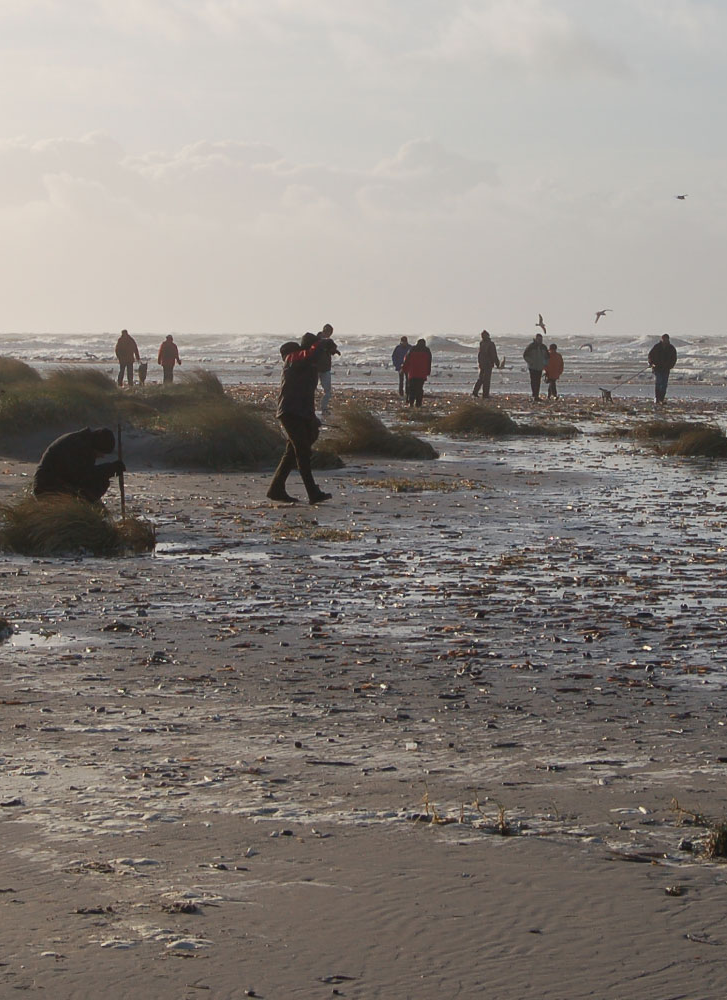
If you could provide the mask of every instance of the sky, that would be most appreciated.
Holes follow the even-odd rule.
[[[298,333],[332,322],[338,335],[447,335],[476,340],[480,331],[532,334],[540,312],[552,333],[593,332],[594,311],[609,308],[597,331],[618,336],[670,333],[682,336],[720,336],[726,308],[723,271],[727,255],[726,0],[71,0],[0,0],[0,332],[77,332]]]

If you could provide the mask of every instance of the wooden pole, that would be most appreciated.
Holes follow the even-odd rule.
[[[118,475],[121,504],[121,515],[122,519],[125,519],[126,513],[126,505],[125,490],[124,473],[121,468]],[[122,440],[121,425],[119,421],[117,425],[117,435],[118,457],[119,462],[123,462],[123,455]]]

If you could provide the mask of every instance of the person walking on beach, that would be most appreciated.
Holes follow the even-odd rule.
[[[478,359],[479,375],[472,392],[473,397],[477,397],[480,390],[484,399],[489,398],[490,394],[491,376],[493,368],[499,368],[500,364],[495,344],[491,339],[488,330],[483,330],[481,334],[481,340],[478,353]]]
[[[407,390],[408,383],[408,379],[402,367],[404,360],[410,349],[410,345],[406,336],[402,336],[399,343],[394,349],[392,353],[392,363],[399,377],[399,395],[404,396]]]
[[[554,398],[558,398],[557,385],[557,381],[562,374],[564,369],[564,364],[562,356],[557,349],[557,344],[553,343],[549,345],[549,356],[544,371],[548,387],[548,399]]]
[[[422,407],[424,383],[431,372],[431,366],[432,356],[424,338],[420,338],[404,359],[402,367],[408,379],[408,387],[407,402],[409,406]]]
[[[523,357],[527,364],[529,371],[532,396],[534,401],[539,401],[540,397],[540,389],[543,371],[547,364],[549,359],[549,353],[543,342],[543,337],[542,333],[538,333],[526,348],[523,353]]]
[[[165,339],[160,346],[158,354],[158,363],[163,369],[163,384],[173,383],[174,377],[174,368],[175,364],[182,365],[178,349],[170,333]]]
[[[127,382],[130,387],[133,383],[133,364],[135,360],[140,362],[140,357],[136,341],[131,337],[125,328],[116,342],[115,354],[119,363],[118,385],[121,387],[123,384],[124,374],[126,373]]]
[[[280,352],[284,364],[281,378],[281,383],[276,416],[280,420],[288,440],[285,451],[275,472],[267,492],[267,498],[284,503],[295,503],[298,499],[287,494],[286,485],[288,475],[297,466],[305,487],[310,505],[331,499],[331,494],[323,492],[314,480],[311,468],[312,446],[319,436],[320,421],[315,414],[315,394],[318,381],[318,362],[320,354],[336,347],[329,338],[321,338],[311,333],[306,333],[299,344],[291,341],[281,345]]]
[[[677,351],[670,341],[669,334],[664,334],[658,342],[653,346],[648,355],[648,363],[654,372],[655,382],[655,401],[657,405],[664,405],[670,372],[677,363]]]
[[[44,452],[34,475],[33,492],[36,497],[45,494],[62,494],[76,496],[92,503],[98,502],[108,489],[112,478],[125,471],[124,462],[118,461],[96,464],[96,459],[113,452],[116,443],[113,432],[107,428],[96,429],[86,428],[82,430],[68,433],[53,441]]]
[[[341,354],[332,339],[333,327],[329,324],[325,324],[323,328],[318,334],[318,338],[328,342],[328,349],[319,352],[317,361],[318,379],[323,392],[321,403],[321,413],[324,420],[329,415],[330,401],[332,393],[332,364],[331,359],[333,354]]]

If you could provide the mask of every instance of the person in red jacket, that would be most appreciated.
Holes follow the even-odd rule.
[[[554,343],[549,345],[549,352],[548,361],[544,369],[544,373],[547,381],[548,389],[548,399],[553,398],[558,398],[557,385],[558,378],[562,375],[564,368],[564,364],[562,356],[557,349],[557,344]]]
[[[402,364],[402,369],[408,378],[408,391],[407,400],[408,406],[422,406],[424,383],[431,372],[431,365],[432,355],[424,339],[420,338],[406,356]]]
[[[158,354],[158,363],[163,369],[163,382],[166,384],[173,382],[175,364],[182,365],[177,346],[174,342],[171,333],[165,339],[160,346]]]

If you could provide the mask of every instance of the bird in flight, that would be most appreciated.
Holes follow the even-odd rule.
[[[600,318],[604,317],[607,312],[614,311],[611,309],[604,309],[596,312],[595,317],[594,323],[598,322]]]
[[[591,352],[593,351],[593,347],[591,343],[585,343],[581,345],[579,349],[583,349],[587,348]]]
[[[679,195],[675,195],[675,199],[678,200],[684,200],[689,196],[686,194],[677,194]]]
[[[538,321],[535,325],[542,329],[544,335],[547,335],[546,327],[543,319],[542,314],[538,314]]]

